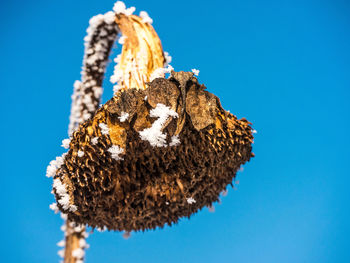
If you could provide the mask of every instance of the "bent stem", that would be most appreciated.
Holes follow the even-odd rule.
[[[102,82],[106,67],[109,54],[119,30],[121,30],[125,41],[122,50],[120,63],[116,66],[114,74],[119,74],[117,80],[122,89],[133,88],[142,89],[146,89],[146,83],[151,80],[151,75],[156,70],[164,67],[165,62],[165,58],[160,40],[158,36],[151,25],[139,17],[134,15],[116,14],[114,23],[103,21],[103,16],[95,16],[92,24],[90,21],[91,37],[86,44],[86,51],[94,50],[85,54],[82,76],[82,82],[77,82],[74,89],[69,131],[70,135],[76,129],[79,124],[90,118],[98,108],[102,93]],[[82,263],[84,260],[84,247],[86,234],[85,232],[86,226],[78,226],[72,221],[67,219],[65,223],[65,240],[64,263]],[[101,43],[107,43],[106,49],[102,51],[102,55],[103,59],[95,59],[96,55],[100,50]]]
[[[135,15],[127,16],[123,14],[116,15],[116,22],[123,35],[123,47],[120,62],[115,69],[115,74],[119,74],[117,78],[122,89],[132,88],[141,89],[146,89],[146,83],[150,81],[151,74],[156,70],[164,67],[165,59],[160,39],[152,26],[148,23],[143,22],[141,18]]]

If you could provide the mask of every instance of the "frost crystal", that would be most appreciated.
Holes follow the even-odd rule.
[[[82,239],[79,239],[79,246],[82,248],[84,248],[88,246],[88,244],[87,244],[85,239],[84,238],[80,238]]]
[[[121,123],[122,122],[123,122],[127,120],[129,116],[129,114],[125,112],[121,112],[121,116],[119,117],[118,117]]]
[[[113,88],[113,93],[116,94],[122,87],[119,85],[114,85]]]
[[[70,205],[69,200],[69,195],[67,194],[68,195],[63,195],[58,201],[59,204],[66,210],[68,210]]]
[[[171,73],[172,69],[173,70],[175,69],[170,65],[169,65],[165,68],[159,68],[155,70],[154,71],[151,75],[150,77],[150,81],[152,81],[157,78],[164,78],[164,75],[167,73]]]
[[[83,249],[81,248],[77,248],[72,251],[72,256],[78,259],[82,259],[84,257],[85,253]]]
[[[63,184],[59,178],[55,178],[53,184],[53,188],[55,189],[56,193],[59,197],[58,202],[62,207],[65,210],[71,210],[69,211],[74,212],[78,209],[77,208],[75,205],[71,205],[70,202],[70,198],[65,185]]]
[[[62,258],[64,258],[65,250],[63,249],[58,251],[58,255]]]
[[[171,137],[171,143],[170,141],[169,146],[176,146],[180,144],[181,142],[178,135],[175,135]]]
[[[60,216],[63,220],[67,220],[67,214],[61,213]]]
[[[67,228],[65,224],[60,227],[60,228],[62,232],[64,232],[68,229]]]
[[[98,227],[97,229],[96,227],[97,231],[102,232],[106,231],[107,229],[107,227],[105,226],[102,228]]]
[[[81,98],[80,94],[82,90],[83,87],[81,81],[78,81],[78,80],[74,82],[74,89],[72,97],[72,101],[70,118],[69,129],[69,135],[71,135],[78,125],[78,124],[81,120],[81,119],[80,115],[82,106],[81,103]]]
[[[196,203],[196,200],[191,197],[189,198],[187,198],[187,203],[191,204]]]
[[[128,37],[124,36],[121,36],[118,41],[119,44],[123,45],[125,43],[125,39]]]
[[[118,161],[119,160],[123,160],[123,158],[119,156],[120,154],[124,153],[124,149],[118,146],[118,145],[114,145],[112,146],[108,149],[108,153],[109,152],[111,153],[111,157],[116,160]]]
[[[127,8],[125,12],[125,15],[129,16],[133,14],[133,12],[137,9],[134,7],[129,7],[131,8]]]
[[[168,52],[164,52],[164,56],[166,61],[165,64],[165,66],[167,66],[171,63],[172,59],[172,58],[169,54]]]
[[[56,213],[60,212],[59,211],[58,206],[57,208],[57,203],[53,203],[48,207]]]
[[[77,152],[78,157],[83,157],[84,156],[84,152],[80,150]]]
[[[70,205],[70,211],[73,212],[77,211],[77,206],[75,205]]]
[[[111,83],[114,84],[122,80],[123,76],[122,75],[122,71],[120,69],[118,63],[114,68],[114,72],[112,76],[110,78]]]
[[[49,177],[54,177],[56,173],[57,169],[58,169],[63,165],[65,156],[66,156],[66,153],[61,156],[55,158],[57,159],[51,161],[49,164],[48,168],[47,166],[46,176]]]
[[[71,226],[73,228],[74,232],[77,232],[78,233],[83,231],[84,229],[84,225],[82,224],[78,224],[74,222],[70,222],[72,223]]]
[[[118,54],[116,58],[114,58],[114,62],[116,63],[120,63],[121,61],[121,54]]]
[[[92,145],[96,145],[98,142],[99,137],[95,137],[91,139],[91,141]]]
[[[142,19],[143,22],[146,23],[152,24],[153,23],[153,19],[151,19],[146,11],[141,11],[139,15]]]
[[[113,11],[117,14],[123,14],[128,15],[126,16],[132,15],[136,8],[134,7],[126,8],[125,4],[121,1],[117,1],[114,6],[113,9]]]
[[[192,69],[192,71],[194,74],[194,75],[198,76],[200,71],[196,69]]]
[[[65,241],[63,240],[59,241],[57,244],[57,246],[62,247],[66,246],[65,245]]]
[[[97,108],[102,94],[102,87],[98,84],[100,76],[104,74],[108,61],[108,57],[111,46],[119,32],[119,28],[115,22],[116,14],[111,11],[107,12],[107,13],[94,16],[89,20],[89,26],[86,30],[87,34],[84,38],[85,53],[83,61],[83,65],[81,75],[81,81],[76,81],[74,84],[74,91],[72,97],[72,102],[69,129],[69,135],[71,135],[82,122],[90,118]],[[120,3],[115,5],[118,10]]]
[[[105,12],[104,19],[105,23],[110,24],[114,23],[115,21],[115,17],[116,19],[115,13],[111,11],[110,11],[106,13]],[[103,33],[102,36],[104,35]],[[107,32],[106,33],[107,35]]]
[[[153,147],[157,146],[158,147],[165,147],[167,146],[166,141],[166,134],[162,133],[162,130],[163,126],[170,116],[171,117],[177,118],[178,114],[174,111],[168,107],[163,104],[157,104],[156,108],[152,109],[150,112],[150,116],[153,117],[158,117],[158,119],[154,122],[150,128],[147,128],[142,131],[138,132],[142,140],[148,141]]]
[[[119,1],[117,1],[114,5],[113,10],[116,14],[125,13],[126,7],[124,3],[125,2]]]
[[[107,125],[108,124],[102,123],[100,123],[99,126],[101,130],[101,133],[104,135],[108,135],[109,133],[109,129]]]
[[[60,196],[66,195],[67,191],[64,185],[59,178],[57,178],[53,180],[53,187],[56,191],[56,193]]]
[[[71,139],[70,141],[70,139],[66,139],[62,140],[62,145],[61,146],[66,149],[68,149],[70,144]]]

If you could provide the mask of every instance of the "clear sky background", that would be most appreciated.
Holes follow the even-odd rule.
[[[145,9],[154,20],[153,24],[161,39],[164,47],[173,57],[172,66],[177,70],[200,69],[199,81],[207,86],[209,91],[219,96],[224,107],[239,117],[246,117],[257,131],[253,150],[256,155],[238,175],[239,184],[234,191],[230,186],[228,196],[222,198],[222,204],[216,204],[214,214],[204,209],[189,219],[183,219],[175,226],[143,233],[133,233],[130,239],[124,240],[121,233],[112,232],[94,233],[88,238],[87,262],[214,263],[221,262],[248,263],[273,262],[350,262],[350,192],[349,154],[350,106],[350,6],[349,1],[327,0],[289,0],[263,1],[257,0],[205,1],[201,0],[153,1],[126,1],[127,6],[136,6],[138,12]],[[0,95],[1,177],[0,262],[58,262],[56,243],[64,237],[59,228],[63,221],[47,207],[55,200],[50,193],[52,180],[45,177],[46,167],[51,160],[65,151],[60,146],[62,139],[66,139],[73,81],[79,79],[83,55],[83,38],[91,16],[112,10],[113,0],[87,1],[2,0],[0,4]],[[105,80],[104,103],[112,96],[112,85]],[[109,66],[107,75],[111,74],[113,66]]]

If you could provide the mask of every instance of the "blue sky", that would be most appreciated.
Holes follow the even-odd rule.
[[[126,1],[127,6],[135,5],[138,11],[146,10],[154,20],[153,24],[161,39],[164,47],[173,57],[172,66],[177,70],[200,69],[199,81],[207,86],[209,91],[219,96],[224,107],[239,117],[245,117],[252,122],[257,133],[253,150],[256,155],[237,176],[240,182],[236,190],[229,189],[229,193],[216,208],[215,214],[204,209],[189,219],[182,219],[178,225],[160,230],[134,234],[126,241],[120,233],[93,233],[88,239],[87,262],[150,262],[155,263],[280,262],[350,262],[349,157],[350,99],[350,4],[346,1],[291,1],[252,1],[141,1]],[[62,239],[63,233],[59,230],[62,220],[47,207],[55,200],[50,193],[52,181],[45,177],[46,165],[65,150],[59,146],[62,139],[66,138],[73,82],[79,78],[83,54],[83,39],[90,16],[111,10],[114,2],[110,0],[88,1],[38,1],[12,0],[0,2],[1,58],[0,68],[1,152],[1,214],[0,257],[2,262],[58,262],[56,243]],[[105,81],[104,102],[112,96],[112,85]],[[107,75],[112,74],[112,67],[108,67]]]

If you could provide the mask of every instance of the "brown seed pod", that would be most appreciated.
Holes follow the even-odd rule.
[[[253,141],[251,124],[245,119],[239,120],[233,115],[223,109],[218,98],[207,91],[204,85],[200,85],[192,72],[172,72],[168,79],[161,77],[149,82],[151,73],[155,68],[154,63],[163,63],[164,57],[160,42],[153,39],[156,35],[148,24],[143,28],[141,20],[134,16],[117,16],[116,22],[123,32],[129,35],[123,49],[121,69],[132,77],[123,82],[123,88],[119,91],[88,120],[79,126],[72,136],[69,150],[65,157],[54,178],[58,184],[65,184],[65,189],[60,191],[60,187],[54,187],[54,193],[58,202],[58,207],[73,221],[100,228],[106,227],[110,230],[119,230],[132,231],[152,229],[175,223],[182,217],[189,217],[200,209],[218,200],[220,194],[234,178],[239,168],[253,156],[251,145]],[[125,56],[141,46],[150,46],[151,57],[137,61],[138,65],[145,64],[144,72],[134,70]],[[137,30],[141,30],[145,39],[133,37]],[[70,203],[60,201],[64,196]]]

